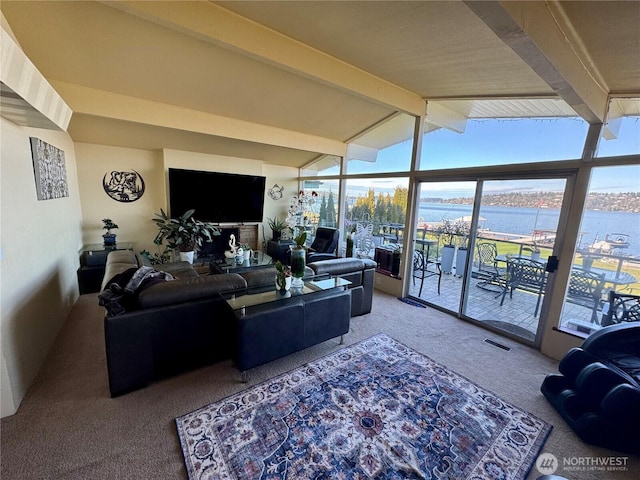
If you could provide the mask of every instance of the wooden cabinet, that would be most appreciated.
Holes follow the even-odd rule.
[[[259,250],[258,245],[258,225],[240,225],[237,227],[239,231],[239,236],[238,243],[246,243],[254,250]]]

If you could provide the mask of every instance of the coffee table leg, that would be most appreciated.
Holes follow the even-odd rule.
[[[343,345],[344,343],[344,335],[341,335],[340,338],[340,345]]]

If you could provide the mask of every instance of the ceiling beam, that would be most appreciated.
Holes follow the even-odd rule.
[[[586,121],[591,124],[602,123],[606,116],[608,101],[608,90],[601,80],[601,76],[585,53],[580,40],[572,27],[558,2],[467,1],[463,2],[503,41],[531,67],[550,87]]]
[[[4,28],[0,25],[0,55],[2,68],[0,68],[0,114],[18,125],[49,129],[66,131],[73,112],[45,78]]]
[[[52,81],[55,88],[76,113],[131,122],[229,138],[263,144],[334,155],[343,156],[346,152],[346,144],[336,140],[245,121],[181,107],[174,106],[59,81]]]
[[[209,1],[189,2],[189,8],[185,8],[183,2],[144,2],[124,0],[119,2],[105,1],[101,3],[166,27],[286,70],[390,108],[414,115],[424,114],[425,101],[418,95],[373,75],[345,62],[239,15]]]

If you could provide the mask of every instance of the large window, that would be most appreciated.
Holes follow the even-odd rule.
[[[610,103],[609,113],[607,121],[604,126],[602,137],[600,140],[597,156],[601,157],[640,154],[640,116],[637,115],[640,110],[640,99],[633,99],[613,98]]]
[[[340,165],[341,157],[333,155],[322,155],[322,156],[303,168],[301,172],[301,177],[316,177],[336,175],[340,174]]]
[[[408,178],[395,178],[348,180],[346,190],[346,202],[345,223],[343,229],[346,249],[346,238],[350,233],[354,241],[353,256],[373,258],[376,247],[384,244],[393,249],[400,247],[403,239],[407,205],[408,189]]]
[[[410,167],[415,124],[415,118],[406,114],[397,114],[380,123],[366,133],[356,139],[348,145],[346,158],[347,164],[347,171],[348,175],[357,174],[401,172],[409,171]]]
[[[640,291],[640,165],[630,166],[602,167],[593,169],[585,206],[580,227],[580,236],[572,262],[572,269],[560,323],[563,328],[588,334],[601,328],[603,315],[607,310],[607,299],[609,291],[628,293],[637,295]]]
[[[574,118],[529,118],[527,119],[488,119],[467,121],[464,133],[458,133],[442,128],[425,133],[423,140],[420,163],[420,169],[429,170],[496,165],[505,165],[581,158],[588,126],[584,121]]]

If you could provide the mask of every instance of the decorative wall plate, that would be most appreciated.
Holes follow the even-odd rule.
[[[274,186],[269,189],[268,193],[271,199],[276,200],[282,199],[283,195],[284,187],[279,186],[278,184],[274,184]]]
[[[145,188],[145,184],[143,179],[139,173],[135,171],[113,171],[104,175],[103,180],[103,187],[108,196],[117,201],[126,203],[136,201],[144,194]]]

